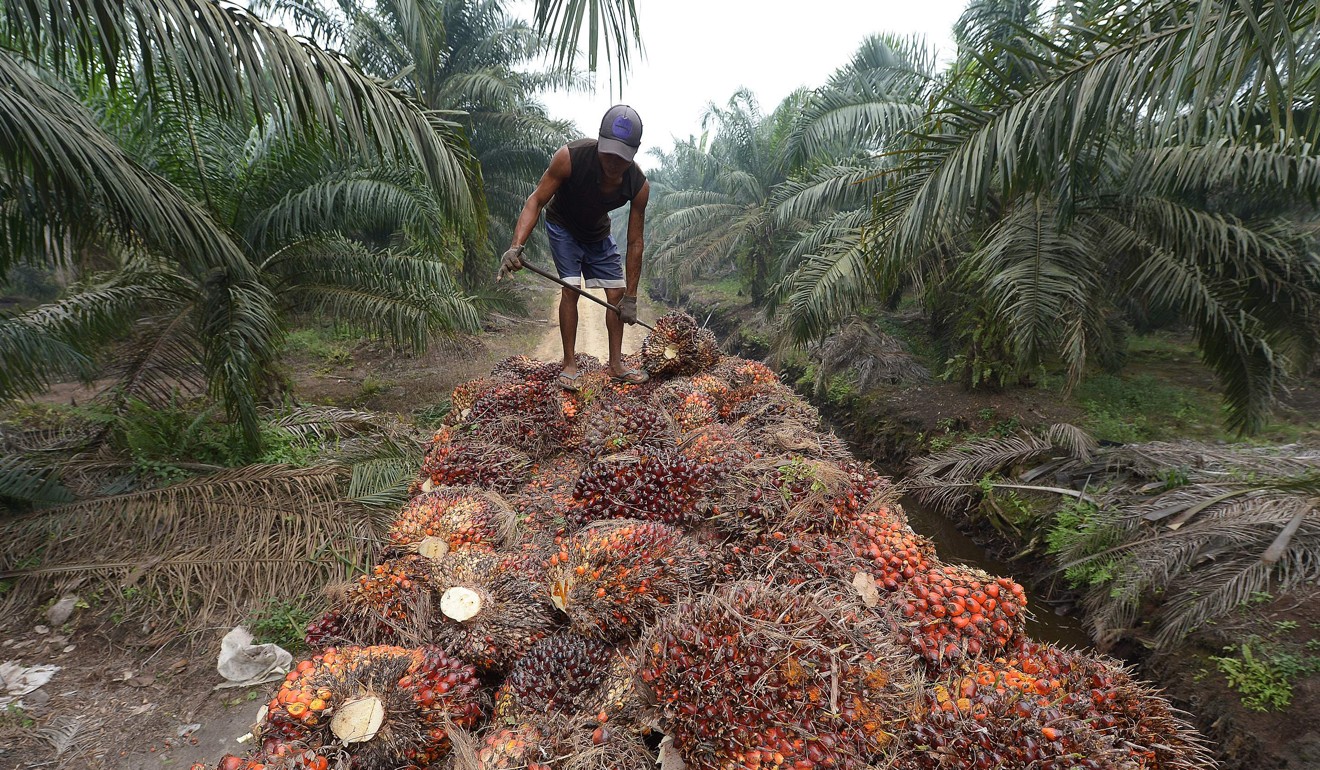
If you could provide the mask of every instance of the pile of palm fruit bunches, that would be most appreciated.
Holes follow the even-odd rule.
[[[853,458],[838,438],[821,430],[818,415],[762,364],[721,355],[713,337],[684,313],[661,318],[634,361],[652,375],[644,385],[620,384],[594,359],[582,356],[578,393],[557,386],[560,365],[516,357],[453,392],[450,421],[433,436],[410,502],[399,513],[370,572],[328,592],[333,608],[306,629],[314,655],[298,663],[258,715],[251,754],[222,758],[221,770],[514,770],[647,770],[657,764],[699,770],[1001,768],[1213,768],[1201,739],[1161,697],[1112,659],[1032,641],[1023,632],[1028,610],[1021,584],[938,559],[931,542],[909,529],[890,482]]]

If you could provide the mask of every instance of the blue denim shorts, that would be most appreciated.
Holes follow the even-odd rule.
[[[545,225],[554,261],[559,277],[567,283],[588,288],[622,288],[626,286],[623,269],[623,262],[612,235],[598,242],[583,243],[574,238],[567,230],[547,221]]]

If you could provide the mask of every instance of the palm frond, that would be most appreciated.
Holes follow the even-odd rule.
[[[585,23],[586,29],[587,69],[596,73],[601,59],[613,59],[615,73],[621,84],[630,66],[634,46],[640,51],[642,45],[637,11],[634,0],[536,0],[534,10],[536,33],[543,38],[547,38],[557,66],[566,70],[573,69]]]
[[[53,88],[7,51],[0,54],[0,132],[14,140],[0,144],[0,154],[10,177],[29,177],[31,194],[49,213],[48,226],[58,228],[63,221],[72,221],[91,212],[102,212],[126,242],[144,241],[161,253],[171,254],[199,272],[218,266],[240,271],[248,267],[241,250],[205,211],[181,195],[173,185],[141,169],[98,125],[94,116],[73,98]]]
[[[232,113],[252,108],[259,114],[286,115],[297,127],[314,132],[329,130],[337,140],[362,151],[423,170],[448,211],[470,215],[477,208],[469,193],[467,161],[454,123],[441,113],[426,110],[405,94],[363,74],[348,58],[322,49],[258,18],[244,7],[216,0],[49,0],[39,3],[5,0],[0,6],[4,24],[18,48],[37,57],[44,51],[76,52],[74,56],[57,55],[50,58],[59,74],[74,76],[78,70],[98,70],[109,74],[130,73],[139,92],[156,93],[169,84],[185,83],[197,99]]]
[[[329,581],[342,580],[365,565],[377,541],[365,510],[343,501],[344,470],[334,467],[297,469],[280,466],[259,466],[232,470],[155,490],[88,500],[0,523],[0,578],[12,581],[14,587],[5,598],[6,603],[38,602],[76,581],[93,581],[122,602],[129,593],[145,599],[150,609],[189,627],[230,624],[245,616],[268,597],[312,594]]]
[[[46,506],[68,503],[73,499],[71,492],[63,485],[56,470],[47,466],[41,466],[17,455],[0,456],[0,497],[33,505]]]

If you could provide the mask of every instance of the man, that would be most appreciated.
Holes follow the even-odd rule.
[[[546,213],[545,225],[559,278],[571,284],[588,288],[604,288],[608,302],[619,307],[620,313],[606,311],[610,372],[616,380],[633,384],[647,381],[645,371],[624,368],[621,351],[624,323],[637,323],[637,295],[644,241],[645,210],[649,196],[649,183],[633,159],[641,141],[642,123],[636,111],[627,105],[614,105],[603,116],[598,139],[579,139],[558,149],[537,186],[527,200],[516,224],[511,247],[502,257],[500,276],[521,269],[521,254],[543,208]],[[558,384],[567,390],[576,390],[579,376],[575,355],[579,294],[563,288],[558,309],[564,362]],[[631,202],[627,236],[626,269],[610,231],[608,212],[619,208]]]

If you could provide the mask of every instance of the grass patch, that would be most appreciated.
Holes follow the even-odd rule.
[[[1170,384],[1149,373],[1128,377],[1103,374],[1085,380],[1073,393],[1073,398],[1085,411],[1084,427],[1098,439],[1124,443],[1132,443],[1180,438],[1211,439],[1226,438],[1222,426],[1222,410],[1216,397],[1209,392]]]
[[[326,369],[352,367],[352,348],[362,336],[352,330],[320,326],[292,329],[285,336],[281,352],[283,356],[308,358],[319,361]]]

